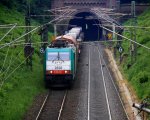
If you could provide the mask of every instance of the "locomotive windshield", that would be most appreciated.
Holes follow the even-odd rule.
[[[64,53],[60,53],[60,58],[65,61],[68,61],[70,59],[69,52],[62,52]]]
[[[66,61],[70,60],[70,57],[69,52],[55,52],[51,53],[48,53],[48,60],[51,61],[58,61],[56,60]]]
[[[58,54],[57,52],[52,52],[54,53],[48,53],[48,60],[51,61],[57,58]]]

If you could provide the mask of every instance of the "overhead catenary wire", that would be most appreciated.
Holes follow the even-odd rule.
[[[18,38],[11,42],[7,43],[4,44],[6,45],[1,46],[0,49],[1,49],[7,46],[12,44],[13,43],[14,43],[23,37],[24,37],[32,32],[33,32],[38,29],[46,25],[50,24],[55,21],[59,20],[64,17],[65,17],[64,14],[69,12],[67,11],[62,15],[59,16],[61,17],[56,18],[45,24],[40,26],[38,26],[32,30]]]
[[[6,69],[3,74],[2,72],[3,75],[4,73],[7,78],[7,74],[10,69],[10,68],[12,64],[13,56],[14,50],[11,55],[11,56],[8,67]],[[16,50],[15,49],[15,51],[16,51]],[[1,76],[1,75],[0,74],[0,76]],[[5,80],[5,77],[4,78]]]
[[[0,25],[0,27],[3,26],[11,26],[15,24],[3,24],[5,25]]]
[[[8,43],[5,43],[5,45],[1,46],[0,49],[5,48],[5,47],[10,45],[14,43],[14,42],[18,42],[16,41],[24,37],[34,31],[38,29],[40,27],[36,27],[38,28],[35,28],[27,33],[23,35],[20,37],[19,37],[13,41]]]
[[[115,25],[116,29],[117,27],[121,28],[119,27],[128,28],[133,28],[146,29],[150,29],[150,26],[146,27],[142,26],[123,26]],[[109,27],[113,27],[113,25],[109,25],[105,24],[107,25],[103,24],[103,26]],[[96,25],[102,25],[100,24],[93,24]]]
[[[59,18],[57,18],[49,22],[48,24],[50,24],[50,22],[52,23],[53,21],[56,21],[57,19],[62,21],[64,17],[67,17],[63,15],[68,13],[68,14],[71,12],[69,10],[63,13],[62,15],[61,14]],[[15,41],[17,41],[17,39],[20,39],[20,38],[18,38],[12,42],[10,43],[5,43],[4,45],[0,46],[0,49],[2,48],[9,45],[9,44],[15,43]],[[27,34],[23,35],[26,36]],[[35,29],[37,29],[35,28]],[[30,34],[28,33],[28,34]],[[68,12],[69,12],[69,13]],[[44,26],[44,25],[43,25]],[[22,37],[22,36],[21,36]]]
[[[107,21],[111,23],[113,23],[115,21],[107,15],[105,14],[101,14],[101,11],[97,10],[92,10],[94,13],[98,15],[98,17],[99,17],[105,20],[106,21]]]
[[[3,44],[5,45],[0,46],[0,49],[4,48],[8,46],[10,47],[12,44],[17,43],[22,41],[23,40],[19,41],[19,40],[29,34],[44,26],[48,25],[55,21],[59,20],[63,17],[66,17],[61,15],[60,17],[54,19],[47,23],[43,25],[38,26],[36,27],[32,30],[19,37],[12,41],[8,43]],[[0,89],[1,89],[5,81],[19,68],[26,60],[27,59],[29,58],[32,53],[22,62],[20,63],[22,64],[20,64],[8,75],[6,77],[2,82],[0,85]],[[9,66],[8,67],[3,74],[8,72],[10,67],[11,63],[13,63],[11,60],[12,60],[11,58]],[[16,26],[11,28],[11,29],[14,28],[17,26],[15,25]],[[3,27],[8,27],[6,26],[0,26]],[[21,27],[26,27],[24,26],[18,26]]]
[[[150,50],[150,47],[148,47],[137,42],[124,36],[117,33],[103,26],[99,26],[106,30],[111,32],[121,37],[134,43],[147,49]]]
[[[12,30],[16,27],[17,23],[15,24],[14,25],[4,36],[0,39],[0,43]]]
[[[31,17],[56,17],[61,16],[63,15],[31,15]],[[72,17],[71,18],[74,16],[69,16],[67,15],[64,17],[68,18]],[[83,18],[81,17],[73,17],[76,18]]]
[[[96,10],[92,11],[99,17],[97,18],[99,21],[100,18],[106,21],[108,21],[106,22],[113,24],[111,23],[117,24],[119,23],[116,23],[114,19],[113,19],[108,16],[101,15],[101,12]]]
[[[73,13],[73,12],[77,10],[75,9],[76,10],[72,10],[68,8],[67,11],[66,11],[60,15],[63,16],[62,18],[57,21],[57,23],[58,23],[64,20],[64,17],[66,20],[66,18],[65,14],[69,15]],[[69,17],[68,19],[70,19]],[[73,16],[72,15],[72,17],[73,17]]]
[[[115,19],[110,17],[109,15],[105,14],[100,14],[104,11],[102,10],[107,11],[107,9],[103,8],[105,9],[94,8],[90,10],[95,13],[98,17],[97,18],[99,21],[101,19],[106,21],[111,24],[119,25],[120,27],[120,23],[118,23]],[[121,26],[120,29],[123,29]],[[110,10],[110,9],[109,8],[109,10]]]
[[[8,76],[4,79],[0,85],[0,90],[4,84],[5,81],[18,69],[26,60],[27,59],[29,58],[32,53],[33,55],[33,51],[28,57],[27,55],[27,58],[20,63]]]
[[[43,10],[46,11],[50,12],[53,11],[57,11],[58,10],[71,8],[71,6],[64,6],[66,7],[61,7],[53,9],[47,10]]]
[[[19,52],[19,54],[15,57],[13,62],[12,61],[10,67],[15,61],[15,60],[19,60],[17,58],[19,57],[22,52],[23,51]],[[0,74],[0,76],[4,75],[6,72],[8,68],[6,70]]]
[[[9,45],[10,46],[12,46],[18,43],[19,44],[21,42],[25,43],[24,40],[18,40],[20,41],[16,41],[16,42]],[[6,43],[2,44],[0,44],[0,46],[3,46],[8,44]]]
[[[6,45],[1,46],[0,49],[4,48],[14,43],[27,35],[33,32],[42,27],[46,25],[48,25],[55,21],[60,19],[62,16],[57,18],[56,18],[53,20],[52,20],[49,22],[43,25],[41,25],[35,28],[30,31],[19,37],[13,41],[5,44]]]
[[[31,28],[38,27],[36,26],[17,26],[14,28],[29,28],[30,27]],[[0,26],[0,29],[5,29],[12,28],[12,26]]]
[[[18,40],[19,40],[25,36],[31,33],[32,32],[33,32],[42,27],[46,25],[48,25],[55,21],[60,19],[62,16],[57,18],[56,18],[47,23],[43,25],[38,26],[32,30],[25,34],[19,37],[13,41],[5,44],[4,45],[0,47],[0,49],[5,48],[7,46],[9,46],[13,44],[14,43],[18,42]],[[1,89],[5,81],[18,69],[26,60],[27,59],[28,59],[33,52],[22,62],[21,63],[21,64],[14,69],[2,82],[0,85],[0,89]]]
[[[10,45],[7,50],[7,53],[6,53],[4,61],[1,69],[0,72],[1,73],[5,65],[8,55],[10,49]]]
[[[25,40],[18,40],[20,41],[16,41],[16,42],[9,45],[10,46],[11,46],[16,43],[19,43]],[[2,43],[1,45],[0,43],[0,47],[6,45],[8,45],[8,43]]]
[[[42,44],[43,43],[44,44],[44,43],[49,43],[49,42],[35,42],[35,43],[30,43],[30,45],[29,45],[29,43],[25,43],[26,42],[18,41],[23,43],[19,43],[17,42],[17,43],[12,44],[10,46],[19,46],[19,45],[25,45],[28,46],[29,45],[30,46],[30,45],[34,45],[34,44]],[[5,45],[5,44],[1,44],[1,45]],[[17,44],[18,43],[18,44]]]
[[[40,44],[44,43],[42,44],[47,43],[51,43],[49,42],[41,42],[29,43],[31,44],[23,42],[22,43],[14,44],[9,45],[12,46],[19,46],[24,45],[28,46],[33,45]],[[123,40],[104,40],[102,41],[94,41],[94,43],[98,43],[109,42],[118,42]],[[88,43],[87,44],[89,43],[87,42],[82,42],[82,44]],[[3,45],[5,44],[0,44]],[[21,42],[21,41],[20,40],[20,42]]]

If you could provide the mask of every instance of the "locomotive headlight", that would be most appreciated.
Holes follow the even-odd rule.
[[[51,75],[53,72],[54,71],[50,71]]]
[[[65,71],[66,74],[68,71]]]

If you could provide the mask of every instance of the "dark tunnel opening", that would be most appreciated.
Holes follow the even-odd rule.
[[[84,41],[94,41],[101,40],[102,38],[102,28],[99,27],[98,24],[101,24],[99,20],[97,19],[95,18],[97,18],[94,14],[87,12],[83,12],[76,14],[74,19],[71,19],[69,23],[69,25],[74,25],[82,27],[82,30],[84,34]],[[67,28],[69,29],[72,27]]]

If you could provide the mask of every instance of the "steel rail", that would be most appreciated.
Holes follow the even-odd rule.
[[[38,120],[40,117],[45,106],[49,96],[50,96],[50,92],[48,92],[43,102],[37,115],[35,120]],[[62,113],[63,109],[66,99],[66,98],[68,91],[66,91],[63,98],[60,108],[57,120],[60,120]]]
[[[90,46],[89,48],[89,53],[88,57],[89,67],[89,74],[88,78],[89,76],[88,83],[88,120],[90,120],[90,97],[91,85],[90,82],[91,84],[90,80],[91,76],[90,72],[91,74],[90,68],[91,70],[90,65],[91,64],[90,57]]]
[[[104,88],[106,100],[108,111],[109,116],[109,120],[112,120],[112,116],[111,115],[109,102],[108,97],[106,86],[106,84],[104,78],[105,80],[104,75],[103,69],[101,64],[102,64],[101,56],[99,54],[100,63],[102,74]],[[88,120],[90,120],[90,48],[89,50],[89,74],[88,87]],[[94,43],[88,45],[93,46],[95,46],[99,53],[99,49],[94,45],[92,44]]]
[[[46,103],[50,93],[48,92],[41,107],[40,108],[39,113],[38,111],[38,115],[37,115],[35,120],[38,120],[41,114],[44,107]]]
[[[129,120],[130,120],[124,105],[118,90],[115,83],[114,82],[112,75],[110,74],[110,70],[109,70],[107,65],[104,59],[104,56],[103,58],[101,51],[100,53],[100,49],[99,52],[103,62],[104,62],[105,65],[109,75],[111,79],[111,83],[112,82],[115,89],[117,93],[117,97],[118,96],[122,106],[128,119]],[[99,48],[98,47],[98,49],[99,49]]]
[[[59,109],[59,114],[57,120],[60,120],[64,106],[66,99],[66,98],[68,91],[66,91],[64,96],[63,99],[60,110]]]
[[[102,78],[104,87],[105,94],[107,105],[109,117],[109,120],[113,120],[112,119],[110,107],[108,95],[106,85],[104,74],[102,63],[102,59],[100,55],[100,51],[99,51],[98,47],[96,47],[98,51],[99,54],[100,66],[102,74]]]

